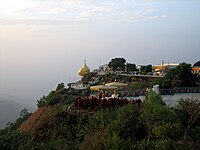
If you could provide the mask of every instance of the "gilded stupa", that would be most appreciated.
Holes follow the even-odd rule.
[[[86,64],[86,60],[84,60],[84,64],[83,65],[79,70],[79,72],[78,72],[81,77],[83,78],[89,74],[90,73],[90,69]]]

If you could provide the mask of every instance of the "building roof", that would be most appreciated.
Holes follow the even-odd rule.
[[[198,67],[196,66],[200,67],[200,61],[196,62],[193,66],[194,67]]]

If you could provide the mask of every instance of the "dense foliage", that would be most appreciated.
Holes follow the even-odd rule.
[[[152,65],[149,65],[145,66],[141,66],[140,71],[141,74],[146,74],[150,72],[152,72]]]
[[[171,89],[179,87],[196,87],[200,85],[200,76],[198,74],[194,74],[192,71],[192,69],[191,64],[184,63],[180,63],[177,67],[170,69],[171,68],[166,68],[164,72],[165,72],[165,74],[164,78],[160,79],[156,79],[152,80],[152,82],[147,82],[148,85],[152,86],[152,83],[155,84],[159,84],[160,88],[165,89]]]
[[[136,68],[136,64],[127,63],[126,65],[127,71],[127,72],[131,72],[138,71],[137,66]]]
[[[195,73],[194,75],[192,72],[191,64],[184,63],[180,63],[182,64],[179,64],[176,68],[170,69],[165,72],[167,72],[165,76],[166,78],[166,79],[170,80],[172,87],[189,87],[196,86],[197,81],[197,77]]]
[[[109,100],[115,104],[108,104],[104,105],[98,104],[98,99],[77,98],[74,103],[70,104],[70,98],[67,106],[61,101],[50,106],[42,106],[48,108],[46,112],[40,117],[34,125],[34,130],[29,133],[23,132],[16,130],[19,126],[18,121],[9,125],[6,129],[0,131],[0,148],[9,150],[22,149],[55,150],[66,149],[74,150],[78,149],[85,150],[91,149],[92,150],[105,150],[110,149],[117,150],[121,149],[142,150],[147,149],[152,150],[156,149],[173,150],[189,150],[187,149],[194,150],[200,149],[200,103],[199,99],[183,99],[178,102],[177,106],[173,108],[165,105],[160,95],[158,95],[151,91],[149,91],[144,102],[139,105],[131,103],[125,100],[115,99]],[[21,119],[26,119],[29,114],[24,110],[21,114]],[[63,89],[61,84],[56,91]],[[78,103],[82,100],[82,104]]]
[[[79,92],[81,91],[76,91],[72,89],[66,89],[64,85],[64,83],[59,83],[56,89],[56,90],[51,91],[47,96],[43,96],[43,97],[39,99],[41,100],[37,100],[37,106],[40,107],[46,104],[47,105],[54,105],[60,103],[65,105],[70,104],[73,100],[74,96],[82,94]]]
[[[123,58],[114,58],[108,63],[108,67],[109,67],[114,71],[125,71],[129,72],[138,71],[138,68],[137,70],[136,64],[132,63],[134,64],[130,63],[126,63],[126,60]]]
[[[25,107],[20,113],[20,117],[14,122],[9,122],[6,128],[2,130],[0,130],[0,149],[9,150],[14,150],[19,148],[26,140],[30,140],[32,136],[28,133],[22,133],[18,131],[17,130],[17,129],[22,123],[23,122],[31,115]]]
[[[114,71],[125,71],[125,66],[126,60],[123,58],[115,58],[113,59],[109,62],[108,67],[109,67]]]

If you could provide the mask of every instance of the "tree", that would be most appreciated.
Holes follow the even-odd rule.
[[[190,129],[195,127],[199,125],[200,123],[200,103],[199,99],[189,98],[185,98],[187,99],[182,99],[178,102],[177,109],[182,115],[181,116],[182,124],[184,124],[186,129],[185,128],[184,139],[186,140],[188,133]]]
[[[39,99],[41,100],[37,100],[37,104],[38,108],[44,105],[45,103],[46,97],[43,95],[44,96]]]
[[[118,71],[116,70],[120,71],[124,71],[125,70],[125,66],[126,60],[123,58],[115,58],[113,59],[109,62],[108,67],[112,68],[113,71]]]
[[[152,65],[149,65],[145,66],[141,66],[140,70],[142,74],[146,74],[150,72],[152,72]]]
[[[65,87],[64,83],[60,83],[60,85],[59,83],[56,89],[56,91],[64,89]]]
[[[141,121],[143,121],[146,127],[148,133],[146,143],[146,148],[149,149],[150,145],[150,141],[153,136],[152,132],[153,132],[154,127],[163,123],[163,122],[167,123],[168,122],[172,122],[174,121],[176,116],[175,112],[168,107],[166,107],[166,105],[163,100],[161,96],[161,95],[155,93],[151,90],[150,89],[147,93],[147,95],[143,105],[143,109],[140,118],[141,116]]]
[[[126,65],[127,69],[127,72],[136,71],[138,71],[138,69],[137,69],[135,64],[127,63]]]
[[[23,108],[25,109],[21,110],[20,115],[21,118],[25,117],[30,114],[31,113],[29,113],[27,108]]]
[[[166,71],[166,76],[165,74],[166,79],[170,79],[172,83],[172,86],[177,87],[189,87],[196,86],[197,78],[197,76],[196,75],[192,73],[192,69],[191,64],[188,64],[184,62],[182,63],[180,63],[176,68],[170,69]]]

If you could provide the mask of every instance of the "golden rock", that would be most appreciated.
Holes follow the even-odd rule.
[[[86,64],[86,60],[84,60],[84,64],[83,65],[79,70],[79,72],[78,72],[80,76],[84,77],[88,75],[90,73],[90,69]]]

